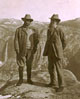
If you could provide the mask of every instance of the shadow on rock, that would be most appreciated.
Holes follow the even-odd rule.
[[[17,80],[13,80],[15,81],[7,81],[0,89],[0,93],[2,91],[9,86],[14,85],[16,84]]]
[[[47,87],[47,84],[38,82],[33,82],[33,85],[43,87]]]
[[[0,89],[0,93],[6,89],[7,87],[12,86],[16,86],[16,85],[18,81],[19,80],[14,80],[12,81],[7,81]],[[34,82],[34,80],[32,85],[43,87],[47,87],[47,84],[38,82]],[[26,79],[25,81],[24,79],[23,84],[28,84]]]

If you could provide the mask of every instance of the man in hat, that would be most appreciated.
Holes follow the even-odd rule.
[[[51,80],[48,86],[54,86],[52,87],[56,88],[57,91],[59,91],[63,90],[64,86],[64,81],[63,74],[62,65],[63,55],[63,51],[65,48],[66,44],[65,40],[65,36],[62,30],[58,25],[60,21],[58,14],[52,14],[54,15],[50,18],[51,20],[47,33],[47,39],[44,50],[43,54],[44,56],[48,56],[48,68],[50,76],[50,80]]]
[[[21,85],[23,82],[23,69],[26,64],[27,68],[26,66],[27,75],[27,81],[30,85],[31,84],[33,83],[31,79],[31,68],[34,55],[34,53],[35,53],[37,49],[37,45],[39,41],[38,36],[38,35],[35,30],[36,29],[33,29],[30,25],[33,20],[29,14],[26,14],[24,18],[22,18],[23,22],[24,22],[23,26],[22,26],[18,28],[17,29],[15,34],[14,45],[17,56],[17,63],[19,66],[19,80],[17,84],[17,86]]]

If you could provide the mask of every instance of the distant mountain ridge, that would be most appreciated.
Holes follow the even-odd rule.
[[[80,18],[76,18],[76,19],[65,21],[61,23],[62,25],[69,26],[75,28],[80,28]]]
[[[80,66],[80,60],[79,62],[80,56],[80,18],[77,18],[77,19],[66,21],[60,23],[60,27],[62,28],[65,33],[67,42],[67,46],[65,50],[65,56],[66,56],[69,63],[68,62],[68,66],[67,68],[71,70],[73,72],[74,72],[78,79],[80,80],[79,76]],[[6,48],[3,46],[7,46],[5,45],[7,41],[8,43],[7,58],[8,59],[12,59],[10,58],[16,59],[14,48],[14,37],[16,28],[17,28],[22,25],[22,21],[21,20],[13,19],[0,19],[0,41],[1,39],[0,46],[1,46],[0,51],[0,55],[2,55],[4,54],[5,50],[3,52],[3,48]],[[43,61],[44,58],[43,58],[42,54],[41,54],[44,48],[44,45],[46,40],[47,28],[49,23],[45,22],[36,22],[38,21],[34,22],[30,25],[34,28],[35,28],[36,32],[39,33],[40,37],[40,43],[38,47],[39,47],[37,53],[40,54],[38,58],[39,63],[43,63],[40,61]],[[0,56],[1,61],[5,62],[3,61],[6,59],[4,59]],[[41,53],[40,51],[39,49],[41,49]],[[42,65],[44,64],[39,64]]]

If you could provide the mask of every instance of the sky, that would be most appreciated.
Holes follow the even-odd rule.
[[[31,16],[34,20],[38,21],[42,21],[47,22],[51,19],[48,19],[54,14],[59,14],[60,19],[63,21],[74,19],[80,17],[80,0],[0,0],[0,18],[11,18],[20,19],[26,15],[24,14],[31,14]]]

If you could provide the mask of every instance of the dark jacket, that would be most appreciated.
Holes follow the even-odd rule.
[[[24,26],[17,28],[16,32],[15,33],[14,45],[16,53],[22,55],[20,56],[25,56],[27,52],[26,46],[27,42],[27,34],[25,30]],[[33,28],[32,31],[33,29],[33,34],[31,35],[32,37],[31,43],[33,43],[31,45],[33,46],[32,49],[34,52],[36,51],[38,42],[39,42],[38,33],[35,32]]]
[[[47,56],[50,55],[51,52],[51,55],[55,55],[55,57],[60,58],[64,57],[63,56],[63,51],[66,45],[65,38],[65,36],[62,30],[58,27],[56,29],[55,28],[53,32],[51,36],[51,31],[49,28],[47,34],[47,39],[44,50],[43,55],[43,56]]]

